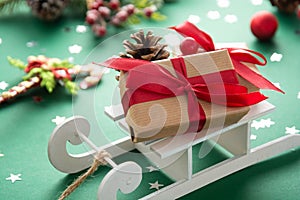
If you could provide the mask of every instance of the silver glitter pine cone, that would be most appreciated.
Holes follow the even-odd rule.
[[[50,21],[52,21],[56,19],[61,16],[69,0],[27,0],[27,3],[28,5],[31,9],[33,14],[37,16],[39,18],[43,20]]]

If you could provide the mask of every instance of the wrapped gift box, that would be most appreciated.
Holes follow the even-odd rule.
[[[125,108],[126,120],[130,128],[133,142],[138,142],[173,136],[177,134],[183,134],[188,132],[190,124],[190,121],[188,111],[188,102],[187,95],[182,95],[155,100],[147,101],[129,106],[123,102],[123,107]],[[223,83],[234,84],[238,83],[238,79],[242,80],[243,85],[252,90],[250,91],[257,91],[258,89],[248,82],[237,77],[227,50],[218,50],[210,52],[185,56],[183,57],[186,70],[187,79],[203,76],[205,84]],[[198,101],[205,113],[205,122],[202,128],[207,130],[211,125],[215,126],[224,127],[237,122],[249,111],[249,106],[239,107],[231,107],[219,105],[198,99]],[[178,77],[178,73],[176,73],[171,59],[168,59],[154,62],[170,72],[174,77]],[[126,85],[128,73],[122,72],[120,76],[120,83],[119,83],[122,99],[126,94],[128,89]],[[128,98],[138,98],[135,94]],[[143,93],[139,93],[138,95],[142,96]],[[196,105],[194,110],[197,110]]]

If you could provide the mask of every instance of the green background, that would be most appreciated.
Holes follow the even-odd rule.
[[[25,60],[30,55],[44,54],[49,57],[69,58],[73,57],[76,64],[84,63],[90,52],[101,42],[119,32],[129,29],[145,27],[167,27],[180,24],[192,14],[200,17],[199,27],[210,34],[216,42],[245,42],[251,49],[262,52],[267,58],[269,62],[267,67],[259,67],[262,74],[273,82],[280,83],[281,88],[285,91],[285,95],[273,92],[263,92],[270,97],[269,101],[277,107],[276,111],[262,119],[270,118],[276,123],[269,128],[252,129],[252,133],[257,135],[257,139],[251,141],[251,146],[256,146],[285,135],[285,127],[295,126],[300,130],[300,99],[296,98],[300,91],[299,68],[300,68],[299,53],[300,35],[295,33],[300,31],[300,22],[295,15],[285,15],[280,13],[266,1],[257,6],[253,5],[250,0],[241,1],[232,0],[228,8],[219,8],[216,1],[202,0],[177,0],[164,6],[161,10],[167,17],[166,21],[156,22],[143,20],[141,24],[123,29],[109,29],[109,33],[106,37],[99,39],[95,38],[89,27],[86,33],[79,33],[75,31],[77,25],[84,25],[84,16],[78,16],[71,12],[67,13],[59,20],[53,23],[45,23],[32,16],[27,9],[14,14],[0,16],[0,37],[3,41],[0,45],[0,81],[6,81],[11,86],[16,85],[25,73],[11,67],[6,60],[7,55]],[[0,199],[57,199],[60,194],[80,173],[72,175],[63,174],[55,169],[48,160],[47,151],[47,146],[50,135],[55,126],[51,121],[56,115],[69,117],[75,114],[84,114],[89,109],[93,110],[90,118],[96,118],[92,123],[92,131],[91,136],[98,145],[110,142],[125,135],[114,122],[110,121],[103,113],[103,107],[110,104],[112,95],[117,83],[114,79],[114,71],[104,76],[102,81],[97,88],[79,92],[78,96],[73,98],[65,92],[64,88],[59,88],[50,95],[42,89],[34,90],[10,103],[5,105],[0,105],[0,153],[5,154],[0,159]],[[220,180],[183,197],[183,199],[300,199],[300,152],[298,148],[276,157],[250,167]],[[249,26],[251,17],[258,10],[269,10],[277,16],[279,21],[279,29],[271,42],[260,42],[251,34]],[[68,198],[71,199],[95,199],[100,182],[110,168],[102,167]],[[150,173],[143,173],[143,181],[137,190],[129,195],[118,194],[118,199],[136,199],[154,191],[149,189],[149,183],[153,183],[157,180],[166,186],[173,182],[159,171]],[[226,154],[214,149],[208,156],[203,159],[198,158],[199,145],[193,149],[195,166],[199,169],[226,158]],[[146,159],[133,153],[137,156],[127,155],[121,156],[114,161],[119,163],[129,160],[135,160],[147,171],[146,167],[151,165]],[[6,180],[10,173],[21,174],[22,181],[18,181],[13,184]],[[83,47],[82,51],[78,54],[70,54],[67,47],[77,44]],[[207,17],[207,13],[212,10],[219,11],[221,18],[213,21]],[[238,22],[230,24],[225,22],[224,17],[229,13],[237,16]],[[280,62],[270,62],[270,57],[274,52],[280,53],[284,56]],[[100,51],[109,52],[114,52],[113,45],[104,46]],[[33,101],[32,96],[41,96],[44,100],[39,103]],[[82,146],[77,149],[70,148],[71,151],[85,151],[86,147]],[[35,46],[29,47],[25,44],[32,41],[36,42]]]

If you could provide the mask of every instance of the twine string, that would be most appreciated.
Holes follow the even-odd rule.
[[[97,170],[100,165],[105,165],[107,164],[107,160],[106,162],[105,157],[111,157],[109,153],[107,151],[103,150],[102,150],[97,153],[93,162],[90,168],[83,174],[76,179],[72,184],[68,186],[60,196],[58,200],[63,200],[68,196],[85,181],[85,179],[91,175]]]

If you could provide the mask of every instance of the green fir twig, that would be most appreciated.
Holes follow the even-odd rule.
[[[14,66],[22,70],[24,70],[26,67],[25,63],[18,59],[13,58],[9,56],[7,56],[7,59],[10,65]]]
[[[0,0],[0,12],[2,13],[8,11],[10,13],[14,11],[19,5],[27,1],[23,0]]]

